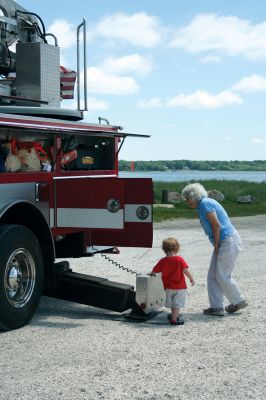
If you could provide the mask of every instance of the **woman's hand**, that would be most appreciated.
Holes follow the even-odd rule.
[[[216,257],[218,255],[219,249],[219,242],[218,244],[214,244],[214,250]]]

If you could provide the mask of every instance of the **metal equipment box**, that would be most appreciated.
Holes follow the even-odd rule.
[[[18,102],[18,105],[29,106],[51,107],[60,108],[60,60],[59,47],[49,45],[49,44],[36,42],[38,43],[18,43],[16,47],[17,56],[16,67],[16,96],[23,97],[36,101],[24,100]],[[49,104],[44,104],[40,102],[46,102]]]
[[[136,281],[136,301],[145,314],[148,314],[152,312],[165,305],[165,293],[162,282],[161,275],[159,274],[155,276],[137,276]]]

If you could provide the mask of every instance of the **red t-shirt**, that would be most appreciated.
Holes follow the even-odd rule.
[[[153,269],[153,273],[162,273],[162,278],[164,289],[186,289],[187,287],[183,270],[188,267],[186,261],[180,256],[166,256],[157,263]]]

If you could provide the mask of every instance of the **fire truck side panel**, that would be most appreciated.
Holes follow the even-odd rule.
[[[32,204],[40,210],[43,215],[45,219],[47,224],[49,225],[49,205],[48,198],[46,202],[36,202],[36,182],[26,182],[22,183],[16,182],[18,183],[10,183],[0,184],[0,211],[10,207],[11,205],[21,201],[28,202]],[[3,214],[3,211],[0,213]]]

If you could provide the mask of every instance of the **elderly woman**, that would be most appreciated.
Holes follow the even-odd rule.
[[[247,306],[247,303],[241,294],[239,289],[231,275],[236,263],[237,257],[241,249],[241,239],[237,231],[231,222],[224,208],[215,200],[207,197],[207,192],[201,184],[197,183],[193,183],[186,186],[182,191],[181,197],[188,202],[189,206],[197,210],[202,228],[207,235],[214,248],[208,273],[207,282],[209,300],[210,304],[210,308],[204,310],[203,314],[218,316],[224,316],[224,295],[226,296],[230,303],[225,309],[228,313],[232,313]]]

